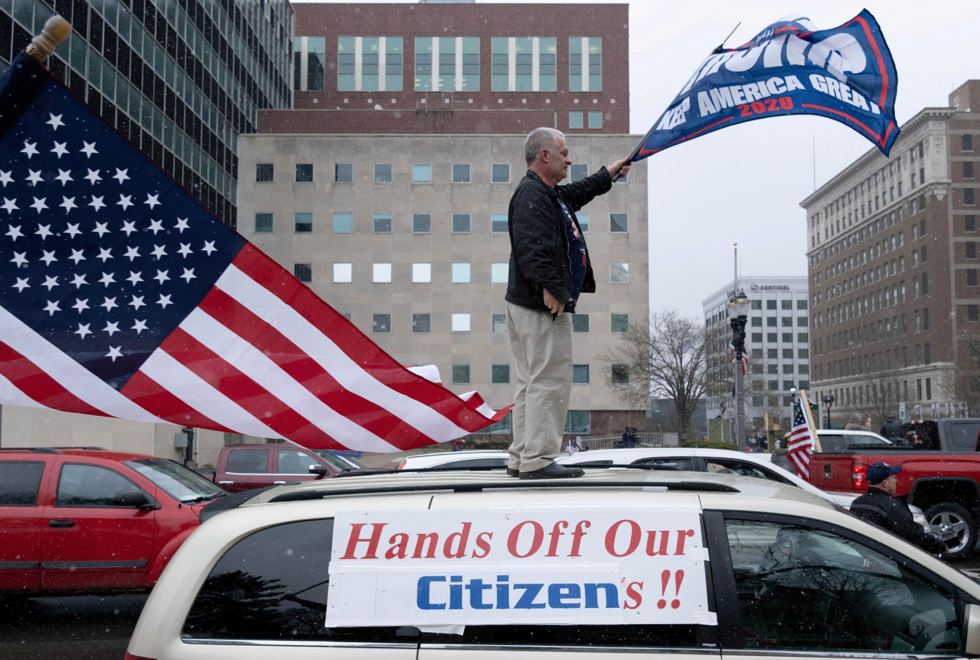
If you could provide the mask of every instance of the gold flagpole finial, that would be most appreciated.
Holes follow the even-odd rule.
[[[33,38],[31,43],[26,50],[27,54],[40,63],[42,63],[53,54],[58,45],[67,40],[71,33],[71,26],[61,15],[56,15],[46,21],[41,33]]]

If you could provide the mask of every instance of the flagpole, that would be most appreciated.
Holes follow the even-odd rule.
[[[39,63],[44,64],[46,59],[51,56],[59,45],[68,39],[72,30],[70,24],[60,14],[47,19],[40,35],[35,36],[25,50],[26,53]]]
[[[815,453],[822,453],[817,427],[813,420],[805,390],[802,389],[798,392],[801,399],[801,405],[810,427],[815,447]]]

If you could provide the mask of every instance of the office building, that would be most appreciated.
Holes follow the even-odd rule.
[[[980,80],[969,80],[950,94],[948,107],[924,108],[904,124],[888,158],[873,148],[800,203],[806,212],[810,288],[814,387],[822,397],[835,397],[835,422],[845,423],[848,412],[897,414],[902,403],[911,417],[938,417],[966,413],[968,404],[976,414],[978,363],[980,359],[980,292],[978,288],[977,175],[980,146]]]
[[[296,4],[295,109],[259,112],[259,134],[241,139],[242,176],[239,180],[240,232],[296,275],[392,355],[406,364],[435,363],[447,386],[459,393],[477,389],[497,410],[513,402],[515,380],[506,325],[505,296],[510,248],[507,220],[509,199],[526,168],[522,149],[527,131],[539,126],[554,126],[566,133],[573,162],[569,178],[576,180],[628,154],[641,137],[628,135],[627,5],[564,5],[558,22],[553,5],[418,4]],[[646,408],[626,409],[615,397],[606,380],[636,377],[601,360],[630,324],[648,321],[647,184],[645,163],[641,162],[607,194],[580,211],[599,292],[583,296],[573,322],[574,383],[566,432],[583,435],[621,432],[626,425],[642,428]],[[509,435],[509,419],[492,431]]]
[[[737,283],[738,292],[744,292],[751,301],[751,311],[745,327],[745,347],[749,357],[748,369],[743,381],[747,433],[763,432],[768,414],[770,427],[778,423],[784,433],[791,418],[792,389],[808,389],[810,385],[810,342],[808,312],[808,292],[806,278],[801,276],[770,277],[740,277]],[[733,395],[735,375],[730,346],[733,336],[727,313],[727,304],[736,294],[736,282],[730,282],[703,300],[702,304],[709,345],[707,356],[707,417],[709,421],[718,418],[735,420],[735,399]]]

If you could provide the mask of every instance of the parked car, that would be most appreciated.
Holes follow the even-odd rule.
[[[973,551],[977,544],[980,515],[980,455],[977,451],[977,437],[980,432],[980,419],[953,418],[932,420],[915,420],[901,424],[898,442],[867,444],[866,439],[853,440],[843,431],[820,431],[821,452],[814,455],[811,464],[811,479],[814,484],[828,490],[860,494],[867,491],[866,471],[876,461],[902,465],[896,495],[906,499],[908,503],[923,509],[930,524],[937,528],[944,527],[955,531],[959,542],[950,549],[950,559],[961,559]]]
[[[662,472],[594,469],[578,480],[519,481],[497,471],[383,473],[273,488],[207,520],[173,559],[145,605],[128,647],[130,659],[181,660],[196,658],[385,658],[398,659],[566,657],[573,652],[584,657],[715,655],[847,657],[976,656],[980,651],[980,584],[901,539],[842,512],[808,491],[769,480],[699,472]]]
[[[281,484],[330,478],[341,473],[366,467],[351,457],[332,454],[324,450],[312,450],[293,444],[246,444],[224,446],[220,452],[212,480],[227,491],[234,493]]]
[[[176,462],[145,455],[89,449],[36,448],[32,449],[0,449],[0,594],[92,593],[149,590],[177,549],[199,525],[199,513],[207,503],[226,494],[222,489]]]
[[[398,458],[382,466],[383,469],[414,470],[441,468],[506,468],[509,454],[505,451],[493,450],[464,450],[459,451],[424,453],[414,454]]]

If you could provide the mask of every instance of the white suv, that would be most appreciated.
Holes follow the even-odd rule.
[[[582,479],[527,482],[490,472],[374,474],[269,489],[235,508],[212,515],[179,549],[149,597],[128,648],[130,658],[160,660],[226,658],[427,660],[513,658],[567,659],[568,652],[594,657],[712,656],[858,658],[960,657],[980,655],[980,586],[952,567],[800,489],[758,479],[700,473],[589,469]]]

